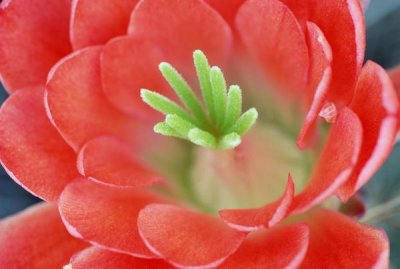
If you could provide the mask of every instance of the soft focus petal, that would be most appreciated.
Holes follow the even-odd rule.
[[[109,251],[95,247],[91,247],[84,250],[73,256],[70,263],[73,269],[171,269],[174,268],[162,260],[156,259],[141,259],[137,258],[127,255]]]
[[[277,85],[288,94],[301,93],[305,90],[309,65],[308,51],[304,34],[296,18],[288,7],[278,0],[250,0],[241,6],[237,16],[236,21],[241,37],[249,51],[262,65],[267,75],[272,78]]]
[[[144,190],[140,190],[112,187],[96,183],[84,178],[77,180],[66,187],[60,198],[59,207],[64,223],[72,235],[90,242],[95,245],[111,250],[132,255],[138,257],[153,257],[154,255],[147,249],[139,235],[136,223],[136,219],[140,210],[149,203],[160,202],[160,199]]]
[[[389,74],[392,81],[394,85],[396,91],[399,96],[400,94],[400,66],[397,67],[389,71]]]
[[[72,6],[72,13],[70,33],[72,46],[75,50],[90,46],[103,44],[113,37],[126,34],[128,27],[130,14],[138,0],[115,0],[111,1],[103,0],[98,0],[94,2],[90,0],[74,0]]]
[[[332,59],[332,51],[330,46],[324,35],[317,25],[311,22],[307,22],[307,42],[309,50],[310,62],[310,67],[308,87],[306,94],[305,101],[308,110],[304,124],[297,139],[297,144],[300,149],[304,149],[308,144],[312,142],[312,139],[315,134],[318,115],[324,105],[327,96],[332,73],[331,63]]]
[[[83,241],[76,239],[69,235],[61,220],[55,205],[46,203],[41,203],[23,211],[16,215],[3,219],[0,223],[0,268],[9,269],[28,269],[60,268],[68,262],[72,254],[88,246]]]
[[[363,130],[359,119],[356,114],[347,108],[343,108],[335,124],[332,126],[324,148],[312,174],[308,184],[300,194],[296,196],[293,202],[293,208],[295,212],[303,212],[326,199],[334,193],[349,177],[357,161],[360,151],[362,140],[362,134]]]
[[[303,224],[293,224],[289,225],[276,227],[261,232],[257,232],[249,235],[238,250],[230,257],[218,268],[225,269],[240,269],[244,268],[248,269],[271,268],[296,268],[301,262],[306,254],[308,243],[308,236],[309,232],[307,226]]]
[[[71,50],[69,41],[68,30],[68,25],[70,13],[70,6],[69,1],[61,0],[11,0],[0,3],[0,79],[7,91],[11,93],[17,89],[25,87],[45,84],[48,71],[59,59],[67,54]]]
[[[138,219],[138,226],[140,234],[147,245],[153,252],[179,268],[214,268],[220,264],[239,247],[245,237],[245,233],[234,230],[230,228],[217,218],[207,214],[194,212],[177,206],[158,204],[152,204],[143,209],[140,213]]]
[[[44,92],[43,88],[39,87],[19,91],[12,95],[7,100],[2,106],[0,112],[0,156],[2,165],[16,182],[35,195],[45,200],[56,200],[63,189],[68,183],[78,175],[76,167],[76,156],[72,149],[66,144],[52,125],[46,115],[43,100]]]
[[[157,46],[151,45],[150,43],[134,37],[126,36],[114,39],[105,45],[101,57],[101,66],[102,78],[104,90],[109,100],[117,107],[128,114],[135,115],[145,115],[155,110],[150,109],[142,100],[140,96],[140,89],[144,88],[159,92],[164,95],[167,93],[166,88],[165,81],[158,69],[158,65],[162,62],[162,55]]]
[[[117,110],[109,103],[105,96],[101,86],[100,71],[100,58],[101,47],[90,47],[90,48],[78,51],[61,60],[52,70],[49,76],[47,87],[46,101],[49,114],[54,123],[66,141],[76,150],[80,148],[91,139],[102,135],[111,134],[128,139],[134,136],[133,120],[128,117]]]
[[[373,227],[361,224],[348,217],[332,211],[322,209],[318,209],[306,220],[310,228],[310,236],[309,247],[305,258],[300,268],[309,269],[318,269],[322,268],[327,269],[345,268],[360,269],[370,268],[383,269],[388,268],[389,254],[389,248],[388,241],[384,232]]]
[[[276,201],[268,204],[260,208],[254,209],[233,209],[221,210],[219,213],[224,222],[228,224],[231,227],[240,231],[250,231],[257,230],[263,228],[268,228],[276,224],[286,217],[289,213],[289,210],[293,199],[294,193],[294,184],[292,179],[290,175],[289,176],[288,183],[285,191],[281,197]]]
[[[310,0],[280,0],[287,4],[304,26],[306,25],[306,21],[310,21],[314,23],[321,29],[332,48],[333,59],[332,66],[332,81],[328,97],[329,100],[339,104],[348,104],[352,98],[358,75],[364,60],[365,48],[365,23],[362,9],[359,0],[344,0],[332,1]]]
[[[214,0],[206,0],[207,3],[220,13],[223,18],[224,18],[233,28],[235,23],[235,19],[237,12],[240,7],[246,0],[232,0],[228,1]]]
[[[361,73],[357,87],[356,93],[351,105],[352,110],[357,114],[361,121],[364,130],[362,147],[359,160],[351,177],[339,190],[339,196],[344,200],[348,199],[368,181],[383,163],[389,155],[391,151],[396,137],[398,121],[397,117],[399,106],[398,98],[392,83],[388,75],[383,68],[373,62],[369,61],[364,67]]]
[[[141,39],[151,42],[162,50],[166,56],[166,60],[173,64],[180,70],[193,70],[192,55],[194,50],[201,49],[207,56],[212,64],[219,64],[224,63],[231,52],[232,42],[232,36],[231,31],[228,25],[218,13],[201,0],[143,0],[137,6],[132,14],[130,24],[129,33]]]
[[[111,137],[100,137],[90,141],[80,150],[78,157],[78,168],[81,174],[94,180],[107,184],[119,186],[142,187],[150,186],[160,181],[162,179],[156,173],[152,171],[134,157],[134,152],[129,146],[115,138]]]

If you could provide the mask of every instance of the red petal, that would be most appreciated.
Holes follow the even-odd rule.
[[[347,104],[351,101],[359,72],[363,63],[365,50],[365,23],[362,9],[359,0],[344,0],[332,1],[310,0],[280,0],[287,4],[301,22],[305,25],[306,21],[310,21],[316,24],[323,32],[332,48],[333,57],[332,68],[332,81],[330,88],[328,99],[333,102],[343,104]]]
[[[238,250],[230,257],[218,268],[235,269],[240,269],[244,268],[248,269],[271,268],[297,268],[303,259],[306,253],[308,244],[308,236],[309,232],[307,226],[303,224],[295,224],[276,227],[260,232],[254,233],[249,235]]]
[[[301,93],[305,90],[309,64],[308,51],[304,34],[296,18],[287,6],[277,0],[249,0],[240,7],[236,20],[240,35],[248,49],[263,66],[267,75],[273,79],[277,86],[285,90],[290,94],[297,93]]]
[[[301,150],[303,149],[310,143],[315,131],[318,115],[324,105],[327,96],[332,73],[331,63],[332,59],[332,50],[324,35],[317,25],[311,22],[307,22],[307,39],[310,56],[310,69],[308,87],[305,99],[306,104],[309,109],[304,124],[297,140],[297,144]]]
[[[134,157],[133,150],[129,150],[130,147],[117,139],[110,137],[102,137],[91,140],[81,150],[78,156],[78,168],[81,174],[92,179],[102,183],[120,186],[143,187],[150,186],[160,181],[162,179],[156,173],[147,168],[139,161]]]
[[[70,4],[66,1],[42,0],[14,0],[10,1],[3,1],[0,5],[0,18],[1,22],[0,27],[0,77],[3,84],[10,93],[16,90],[16,89],[45,83],[48,72],[52,65],[71,50],[69,40],[68,29],[68,25],[70,13]]]
[[[238,10],[240,7],[246,0],[232,0],[228,1],[214,0],[206,0],[209,4],[211,6],[220,13],[223,18],[232,26],[234,26],[234,21],[237,14]]]
[[[170,205],[156,204],[152,204],[143,209],[140,213],[138,219],[138,226],[140,234],[148,247],[156,254],[168,261],[175,266],[181,268],[214,268],[220,264],[239,247],[245,237],[245,233],[239,232],[232,229],[227,226],[220,220],[210,215],[191,211],[178,207]]]
[[[75,50],[89,46],[104,44],[113,37],[126,34],[128,27],[130,14],[138,0],[115,0],[111,1],[103,0],[99,0],[94,3],[90,0],[73,0],[71,26],[70,32],[72,45]]]
[[[161,260],[151,259],[143,259],[135,258],[131,256],[117,253],[94,247],[92,247],[84,250],[74,256],[71,260],[71,264],[74,269],[109,269],[113,268],[118,269],[172,269],[173,267],[169,265],[165,262]]]
[[[389,74],[391,79],[393,83],[397,94],[397,98],[399,98],[400,96],[400,66],[389,71]],[[398,119],[400,119],[400,113],[398,113]],[[400,125],[399,126],[400,128]]]
[[[72,235],[90,242],[94,244],[110,250],[128,254],[138,257],[155,257],[144,244],[139,235],[137,230],[136,219],[139,212],[145,205],[155,202],[160,202],[159,198],[145,191],[125,188],[117,188],[95,183],[89,180],[82,178],[68,185],[60,197],[59,208],[65,224]]]
[[[294,212],[303,212],[326,199],[334,193],[349,177],[357,161],[360,151],[362,140],[362,126],[356,114],[346,107],[342,109],[336,122],[331,128],[327,141],[308,184],[302,192],[294,198],[293,205]]]
[[[162,62],[162,55],[156,46],[152,46],[147,42],[128,36],[117,38],[111,41],[104,47],[101,59],[101,68],[104,90],[109,100],[117,107],[123,111],[133,115],[140,115],[147,114],[154,111],[145,104],[140,97],[140,89],[144,88],[159,92],[164,95],[167,92],[162,90],[166,88],[165,82],[158,68],[159,63]]]
[[[268,204],[260,208],[254,209],[235,209],[221,210],[219,213],[224,222],[231,227],[240,231],[248,231],[246,232],[257,230],[264,228],[268,228],[278,223],[287,216],[293,199],[294,193],[294,184],[292,179],[289,174],[288,183],[286,189],[282,196],[276,201]]]
[[[134,130],[134,121],[117,110],[109,103],[105,96],[101,86],[100,71],[100,63],[99,58],[101,50],[98,46],[86,49],[75,52],[62,60],[54,67],[49,75],[46,98],[48,111],[56,126],[68,143],[76,150],[80,148],[91,139],[103,135],[110,134],[129,139],[133,138]]]
[[[21,212],[16,215],[3,219],[0,223],[0,268],[24,269],[29,268],[34,269],[55,268],[59,268],[68,263],[69,258],[76,252],[86,247],[87,244],[70,236],[62,223],[55,204],[41,203]]]
[[[389,254],[389,248],[388,241],[384,232],[373,227],[361,224],[341,214],[328,210],[318,209],[312,214],[307,221],[310,227],[310,237],[309,248],[301,267],[305,269],[318,269],[323,268],[327,269],[346,268],[358,269],[373,268],[388,268]]]
[[[129,32],[143,40],[148,40],[163,50],[167,58],[166,60],[177,66],[179,70],[193,70],[192,55],[193,51],[200,48],[205,53],[212,63],[224,63],[231,52],[232,42],[232,36],[231,31],[228,25],[218,13],[201,0],[142,0],[132,13]]]
[[[400,94],[400,66],[397,67],[389,71],[390,78],[391,78],[394,84],[394,86],[398,94]]]
[[[357,114],[361,121],[364,130],[362,147],[359,160],[351,177],[339,190],[339,195],[343,200],[347,200],[369,180],[390,154],[396,137],[398,121],[397,117],[399,109],[399,102],[393,84],[388,75],[383,68],[373,62],[369,61],[364,67],[361,73],[357,87],[356,93],[351,105],[352,110]]]
[[[0,154],[1,162],[9,174],[16,182],[35,195],[45,200],[56,200],[66,185],[74,178],[78,175],[76,168],[76,156],[72,149],[66,144],[52,125],[46,115],[43,103],[44,90],[41,88],[30,88],[26,90],[19,91],[8,98],[2,106],[0,112],[0,124],[1,128],[0,135]]]

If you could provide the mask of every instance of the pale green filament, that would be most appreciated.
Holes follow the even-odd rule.
[[[166,115],[165,121],[159,123],[154,126],[154,131],[162,135],[180,138],[188,140],[197,145],[213,149],[230,149],[238,146],[241,142],[241,138],[254,124],[258,116],[256,109],[252,108],[242,114],[242,92],[239,86],[235,85],[230,86],[228,93],[226,82],[223,74],[220,68],[216,66],[210,68],[207,58],[199,49],[193,53],[194,63],[200,86],[204,104],[202,104],[188,84],[180,74],[169,63],[160,63],[159,68],[163,76],[168,82],[179,98],[185,108],[183,108],[169,99],[155,92],[144,89],[141,90],[141,96],[144,102],[156,110]]]

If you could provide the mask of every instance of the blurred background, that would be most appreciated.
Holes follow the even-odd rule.
[[[370,182],[361,192],[367,204],[367,207],[373,212],[378,207],[392,207],[394,208],[384,214],[373,215],[369,223],[382,228],[386,231],[389,236],[391,243],[391,269],[400,268],[400,203],[393,207],[393,200],[398,201],[400,198],[400,142],[398,142],[386,163]],[[400,64],[400,0],[372,0],[366,12],[367,26],[367,48],[366,59],[374,60],[386,68],[390,68],[396,65]],[[0,167],[0,218],[4,217],[19,211],[34,203],[41,201],[31,195],[11,180],[4,170]],[[0,84],[0,104],[7,98],[7,94]]]

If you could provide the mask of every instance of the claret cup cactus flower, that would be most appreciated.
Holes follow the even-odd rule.
[[[0,222],[0,268],[7,268],[189,268],[387,268],[389,257],[388,241],[383,231],[356,221],[361,210],[349,211],[344,208],[361,206],[357,192],[370,179],[390,153],[398,130],[399,103],[392,81],[382,67],[371,61],[364,63],[365,39],[365,24],[361,0],[110,0],[5,0],[0,5],[0,73],[2,82],[10,95],[0,110],[0,156],[3,167],[16,182],[45,202]]]

